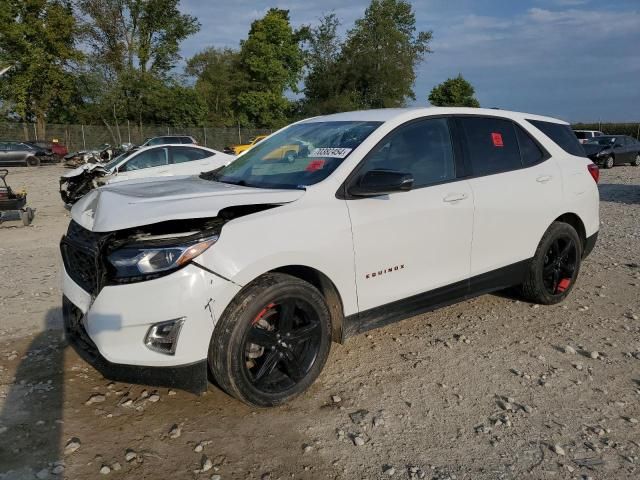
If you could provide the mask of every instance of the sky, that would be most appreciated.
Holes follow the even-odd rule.
[[[640,0],[412,0],[418,30],[433,31],[432,51],[417,68],[417,78],[414,88],[416,99],[408,104],[418,106],[428,105],[427,97],[432,88],[448,78],[462,74],[476,88],[476,96],[483,107],[494,107],[552,116],[573,122],[640,121]],[[207,47],[238,47],[240,40],[246,38],[252,21],[263,16],[270,7],[289,9],[293,27],[316,24],[323,13],[335,12],[342,22],[341,32],[343,36],[364,13],[370,0],[254,0],[181,0],[181,10],[197,17],[202,26],[198,33],[184,41],[180,52],[186,58]]]

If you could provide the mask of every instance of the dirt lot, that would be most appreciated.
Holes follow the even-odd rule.
[[[508,295],[488,295],[352,339],[344,346],[334,345],[327,367],[312,389],[289,405],[269,410],[251,410],[213,387],[201,398],[179,391],[110,383],[75,355],[61,340],[58,242],[69,220],[56,191],[60,166],[33,169],[15,168],[9,178],[11,185],[29,189],[29,203],[38,209],[33,226],[26,228],[17,223],[0,226],[0,478],[186,478],[201,479],[436,478],[440,479],[553,478],[634,479],[640,477],[640,189],[640,168],[618,167],[601,173],[602,223],[599,244],[583,266],[578,285],[565,303],[551,307],[533,306]]]

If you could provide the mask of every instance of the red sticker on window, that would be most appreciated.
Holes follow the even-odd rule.
[[[492,132],[491,134],[493,145],[496,147],[502,147],[504,146],[502,137],[501,133]]]
[[[310,162],[305,169],[305,170],[309,172],[313,172],[322,169],[325,163],[325,160],[319,159],[315,159],[310,161]]]

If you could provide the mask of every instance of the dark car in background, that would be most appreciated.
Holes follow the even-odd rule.
[[[629,163],[635,166],[640,166],[640,142],[632,137],[623,135],[606,135],[593,138],[584,143],[583,147],[587,155],[593,162],[606,168],[611,168],[615,165]]]
[[[38,140],[31,140],[27,143],[37,146],[46,150],[51,150],[54,156],[61,159],[69,153],[67,147],[63,144],[59,142],[52,141]]]
[[[197,144],[198,142],[194,137],[186,135],[164,135],[166,136],[161,136],[149,138],[145,140],[145,141],[140,147],[161,145],[170,144]]]
[[[21,164],[29,166],[39,166],[41,163],[54,160],[54,156],[52,151],[27,142],[7,141],[9,142],[0,142],[0,164]]]

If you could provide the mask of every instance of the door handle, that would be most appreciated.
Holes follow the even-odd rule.
[[[540,183],[546,183],[552,180],[553,177],[550,175],[541,175],[536,178],[536,181]]]
[[[447,203],[455,203],[459,201],[463,200],[467,198],[467,194],[465,193],[452,193],[450,194],[449,194],[443,198],[443,201]]]

